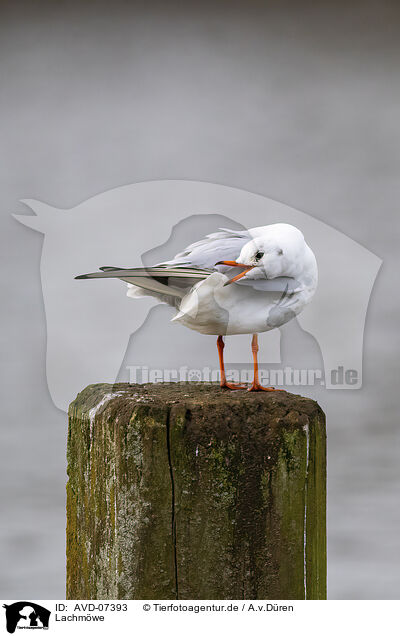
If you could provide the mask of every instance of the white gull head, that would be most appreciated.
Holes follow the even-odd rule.
[[[246,272],[243,279],[272,279],[284,276],[293,278],[301,284],[315,289],[317,282],[317,266],[315,256],[307,244],[301,231],[292,225],[280,223],[254,228],[250,232],[252,239],[243,246],[236,262],[253,268]]]

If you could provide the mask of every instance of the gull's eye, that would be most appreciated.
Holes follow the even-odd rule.
[[[282,255],[283,254],[283,250],[282,249],[278,249],[277,253],[278,255]]]
[[[255,255],[255,260],[258,261],[263,258],[264,254],[264,252],[260,251],[258,251]]]

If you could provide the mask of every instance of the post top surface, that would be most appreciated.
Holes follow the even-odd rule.
[[[309,416],[322,414],[322,410],[314,400],[284,391],[264,392],[249,392],[245,390],[234,391],[221,389],[218,383],[188,382],[132,384],[127,383],[105,384],[96,384],[90,385],[83,390],[71,404],[69,408],[78,409],[83,414],[94,415],[102,406],[115,400],[128,401],[132,404],[132,408],[141,404],[151,405],[155,407],[167,407],[180,406],[190,408],[214,408],[216,413],[231,409],[237,410],[248,407],[250,412],[255,408],[271,413],[283,410],[287,413],[293,411]]]

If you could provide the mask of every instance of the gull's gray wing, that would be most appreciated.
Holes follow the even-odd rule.
[[[78,279],[111,278],[117,278],[143,290],[142,295],[147,291],[150,295],[161,298],[164,302],[166,297],[175,297],[174,304],[177,298],[182,298],[191,286],[205,278],[214,271],[224,273],[234,269],[227,266],[214,266],[219,260],[236,260],[243,246],[251,238],[247,230],[234,230],[221,228],[216,232],[208,235],[204,238],[191,244],[169,261],[161,263],[154,267],[124,269],[113,267],[102,267],[99,272],[77,276]]]
[[[222,266],[214,267],[217,262],[223,260],[237,260],[242,247],[252,238],[247,230],[234,230],[221,228],[216,232],[208,235],[204,238],[190,245],[172,259],[162,264],[165,265],[178,266],[185,265],[191,267],[216,271],[223,273],[231,268],[227,266]]]

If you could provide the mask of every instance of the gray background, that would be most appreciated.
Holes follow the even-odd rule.
[[[0,594],[4,599],[65,597],[65,462],[66,416],[52,405],[45,379],[46,327],[39,272],[42,237],[12,220],[10,213],[27,211],[17,200],[26,197],[40,199],[59,207],[71,207],[94,194],[119,185],[154,179],[189,179],[221,183],[263,194],[314,215],[362,244],[384,260],[371,300],[365,334],[364,385],[360,392],[326,391],[316,396],[329,417],[329,598],[398,598],[400,589],[399,434],[395,415],[398,377],[397,276],[399,253],[397,248],[399,183],[399,10],[395,2],[361,2],[183,3],[123,3],[73,2],[43,3],[0,3],[1,143],[2,302],[3,319],[1,337],[5,360],[2,373],[1,508],[2,512]]]

